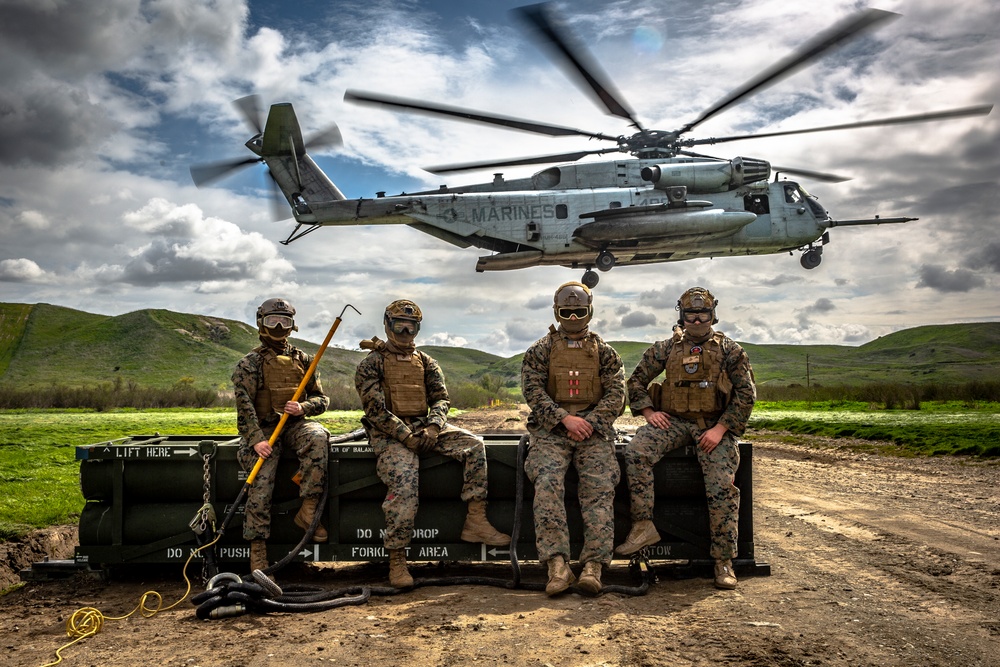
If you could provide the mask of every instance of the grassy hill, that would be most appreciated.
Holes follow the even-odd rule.
[[[46,304],[27,306],[19,304],[0,304],[0,383],[25,388],[62,384],[69,386],[82,386],[114,381],[118,378],[153,387],[169,387],[187,378],[202,388],[229,386],[229,379],[235,365],[244,354],[259,343],[256,329],[244,323],[225,319],[160,310],[142,310],[119,316],[102,316]],[[365,353],[330,347],[324,354],[319,369],[324,380],[350,377],[352,386],[354,369]],[[314,343],[293,339],[295,344],[313,354],[319,346]]]
[[[85,386],[123,379],[147,386],[168,387],[186,379],[201,388],[228,387],[230,374],[237,361],[258,342],[256,329],[246,323],[219,318],[149,309],[111,317],[45,304],[0,304],[0,384],[24,388],[52,385]],[[858,385],[875,381],[910,383],[959,383],[1000,378],[1000,322],[916,327],[891,334],[857,347],[829,345],[745,345],[760,385],[806,384],[807,367],[810,383],[825,385]],[[487,373],[500,377],[510,387],[518,386],[522,354],[506,358],[472,349],[430,346],[423,349],[440,361],[450,385],[478,380]],[[354,369],[366,352],[330,347],[319,365],[324,384],[341,383],[353,388]],[[649,345],[641,342],[610,341],[622,356],[628,374]],[[319,345],[293,338],[294,343],[313,354]]]

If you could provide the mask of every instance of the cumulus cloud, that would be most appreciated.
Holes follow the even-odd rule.
[[[657,319],[654,314],[640,311],[636,311],[625,315],[621,320],[621,326],[624,328],[639,328],[649,326],[653,326],[657,324]]]
[[[550,295],[537,295],[530,298],[524,305],[524,307],[530,310],[538,310],[546,308],[551,308],[553,304],[553,297]]]
[[[217,218],[205,217],[196,205],[177,206],[157,197],[140,209],[126,213],[123,217],[125,224],[154,237],[146,246],[138,250],[122,270],[120,280],[135,285],[146,285],[164,282],[201,282],[247,280],[276,280],[294,272],[294,266],[280,257],[274,244],[255,232],[247,233],[234,224]]]
[[[0,260],[0,281],[9,282],[37,282],[42,280],[45,276],[45,272],[32,260],[23,258],[14,259]]]
[[[939,265],[925,264],[919,270],[920,278],[916,286],[930,288],[942,292],[967,292],[985,285],[985,279],[980,275],[968,269],[955,269],[951,270]]]
[[[426,337],[422,337],[419,343],[421,345],[445,346],[454,347],[466,347],[468,344],[468,340],[461,336],[452,335],[447,332],[438,332]]]

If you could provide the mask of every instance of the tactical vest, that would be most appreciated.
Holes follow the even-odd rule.
[[[721,344],[724,334],[717,332],[703,343],[697,344],[684,337],[674,341],[665,364],[665,375],[659,402],[660,410],[685,419],[718,418],[726,408],[732,385],[722,366],[723,357]]]
[[[425,368],[421,355],[414,353],[408,356],[398,355],[384,349],[382,353],[384,365],[383,370],[384,375],[383,390],[388,410],[399,417],[422,417],[427,415],[428,409],[426,389],[424,375]]]
[[[575,415],[600,401],[604,393],[600,375],[600,356],[596,338],[590,335],[579,341],[565,339],[556,332],[550,331],[550,343],[549,370],[547,384],[547,392],[552,399],[571,414]]]
[[[292,399],[306,372],[306,367],[301,354],[296,351],[293,356],[279,355],[269,348],[262,346],[254,349],[262,358],[262,386],[257,389],[254,405],[259,420],[266,421],[268,416],[284,414],[284,405]]]

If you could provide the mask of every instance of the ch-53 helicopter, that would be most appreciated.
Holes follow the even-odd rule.
[[[592,92],[611,115],[627,120],[636,131],[630,135],[611,135],[374,93],[347,90],[344,100],[454,118],[552,136],[579,136],[615,143],[613,147],[559,154],[429,167],[428,172],[440,173],[518,165],[564,163],[544,169],[527,178],[507,179],[497,172],[492,182],[373,198],[348,199],[307,154],[308,147],[343,143],[336,126],[308,142],[304,141],[291,103],[272,104],[263,129],[255,95],[235,102],[256,133],[245,145],[257,157],[192,167],[194,183],[202,186],[246,165],[262,161],[292,210],[296,225],[283,244],[297,240],[323,226],[405,224],[462,248],[472,246],[493,252],[479,258],[475,271],[508,270],[548,264],[585,269],[582,281],[591,288],[600,280],[593,267],[605,272],[617,265],[647,264],[707,257],[758,255],[801,251],[801,266],[810,269],[818,267],[831,227],[909,222],[917,218],[901,217],[836,220],[802,186],[778,173],[838,183],[846,178],[814,171],[777,167],[755,157],[717,158],[687,151],[692,146],[758,138],[949,119],[989,114],[992,104],[823,127],[703,139],[681,138],[699,124],[814,61],[825,52],[898,15],[870,8],[839,22],[675,131],[646,129],[587,52],[558,22],[546,4],[523,7],[515,12],[567,66],[585,92]],[[630,158],[572,164],[587,155],[630,153]]]

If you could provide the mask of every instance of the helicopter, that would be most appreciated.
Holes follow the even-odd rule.
[[[615,144],[593,150],[427,167],[427,171],[438,174],[513,166],[554,164],[525,178],[507,179],[498,171],[490,182],[387,196],[381,191],[373,198],[348,199],[307,153],[309,148],[343,145],[337,126],[306,142],[290,102],[272,105],[262,128],[258,97],[248,96],[234,102],[256,134],[244,144],[256,157],[191,167],[194,183],[203,187],[241,167],[261,161],[294,215],[295,227],[282,243],[286,245],[324,226],[404,224],[461,248],[476,247],[490,252],[477,260],[476,272],[554,265],[585,270],[581,281],[591,289],[599,283],[598,273],[618,266],[651,264],[700,258],[801,252],[800,263],[806,270],[818,267],[832,227],[911,222],[917,218],[905,217],[835,220],[793,176],[834,183],[847,178],[815,171],[774,166],[760,158],[742,156],[726,159],[691,152],[691,147],[746,139],[953,119],[989,114],[992,104],[813,128],[700,139],[683,137],[698,125],[807,65],[832,49],[899,16],[879,9],[862,10],[807,41],[799,49],[724,97],[694,120],[673,131],[646,129],[582,45],[564,28],[547,3],[513,10],[567,69],[584,92],[592,93],[610,115],[629,122],[633,134],[607,134],[370,92],[346,90],[345,101],[504,127],[549,136],[579,136]],[[582,157],[613,153],[626,154],[615,159],[577,163]]]

